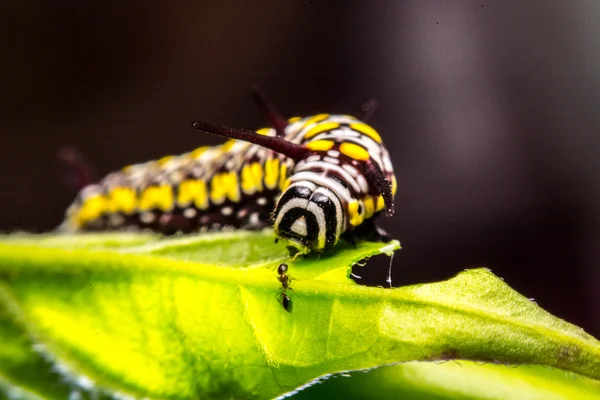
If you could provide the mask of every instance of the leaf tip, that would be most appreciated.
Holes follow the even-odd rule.
[[[380,253],[386,254],[388,256],[392,256],[393,252],[401,248],[400,242],[397,240],[392,240],[392,241],[388,243],[384,246],[379,249]]]

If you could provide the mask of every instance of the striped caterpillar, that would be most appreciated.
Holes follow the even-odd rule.
[[[269,119],[271,127],[255,131],[235,129],[204,122],[194,122],[193,128],[230,139],[224,145],[210,147],[201,147],[191,152],[127,167],[83,188],[67,211],[61,230],[70,232],[127,229],[146,229],[167,234],[227,229],[260,229],[272,225],[277,237],[302,253],[319,252],[331,249],[343,236],[351,240],[355,237],[383,238],[383,233],[374,223],[379,214],[393,215],[396,183],[389,155],[379,135],[372,127],[349,115],[320,114],[304,118],[296,117],[285,120],[260,94],[257,99]]]

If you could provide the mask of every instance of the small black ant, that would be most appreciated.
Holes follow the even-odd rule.
[[[279,265],[277,270],[278,276],[278,280],[282,285],[280,297],[281,302],[283,307],[286,311],[291,312],[293,306],[292,301],[287,294],[288,289],[294,290],[290,287],[291,279],[287,274],[288,269],[288,265],[284,263]]]

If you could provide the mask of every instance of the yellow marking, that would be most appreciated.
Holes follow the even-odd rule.
[[[384,200],[382,196],[378,196],[376,200],[376,211],[380,211],[380,210],[384,209],[385,203],[384,205]]]
[[[340,124],[336,122],[325,122],[316,125],[304,134],[304,139],[309,139],[315,136],[320,133],[331,130],[336,129],[340,127]]]
[[[264,182],[266,187],[270,189],[274,189],[277,184],[278,179],[279,167],[279,163],[280,163],[278,158],[274,158],[270,159],[267,159],[265,163],[265,175]]]
[[[127,187],[116,187],[110,191],[110,192],[107,196],[107,202],[106,207],[108,212],[113,213],[121,213],[130,214],[134,212],[137,206],[137,201],[136,192],[134,189]]]
[[[199,158],[202,154],[206,152],[210,147],[208,146],[201,146],[203,147],[199,147],[191,152],[191,157],[195,159]]]
[[[263,179],[264,177],[263,168],[261,164],[257,162],[251,164],[251,169],[253,177],[253,179],[256,185],[257,191],[262,192],[263,190]]]
[[[162,166],[175,157],[171,155],[168,156],[162,157],[161,159],[157,160],[157,163],[161,166]]]
[[[373,215],[375,211],[375,207],[373,197],[371,196],[366,196],[363,200],[364,205],[365,209],[365,218],[369,218]]]
[[[366,149],[354,143],[349,142],[345,142],[340,145],[339,149],[341,153],[349,157],[359,161],[365,161],[369,159],[369,155]]]
[[[299,121],[300,119],[301,121],[301,117],[293,117],[288,119],[288,123],[294,123]]]
[[[151,186],[145,189],[140,196],[139,207],[140,211],[148,211],[157,208],[163,211],[168,211],[172,209],[174,204],[174,195],[171,186],[167,184],[161,184],[163,185]]]
[[[128,165],[124,167],[120,170],[123,171],[121,172],[128,173],[133,169],[134,165]]]
[[[241,174],[241,186],[244,193],[250,194],[256,191],[263,191],[263,186],[262,182],[263,178],[263,174],[262,165],[259,163],[254,162],[254,163],[245,165],[242,169]]]
[[[249,164],[243,166],[241,173],[241,183],[242,191],[247,194],[252,194],[256,189],[256,185],[252,174],[252,170]]]
[[[392,182],[391,187],[392,195],[394,196],[396,193],[397,187],[397,183],[395,175],[392,175]]]
[[[203,180],[185,180],[178,186],[178,197],[177,202],[180,207],[186,207],[193,201],[195,206],[199,209],[204,209],[208,208],[208,199],[206,191],[206,182]]]
[[[282,191],[286,190],[291,184],[291,179],[289,178],[287,179],[286,179],[281,188]]]
[[[225,193],[223,185],[222,180],[221,174],[215,174],[212,178],[210,182],[210,198],[211,202],[218,204],[223,202],[225,198]]]
[[[269,136],[269,133],[273,130],[270,128],[264,128],[257,130],[256,133],[263,136]]]
[[[280,190],[284,190],[283,189],[286,183],[287,175],[287,165],[285,162],[281,164],[281,165],[279,177],[279,185],[278,185]]]
[[[302,129],[303,129],[314,123],[317,123],[322,121],[328,118],[329,116],[329,114],[319,114],[310,118],[306,121],[302,127]]]
[[[231,201],[236,203],[240,201],[241,196],[240,194],[238,177],[236,171],[231,171],[222,174],[222,181],[227,198]]]
[[[374,129],[368,125],[363,123],[353,123],[349,125],[351,129],[355,130],[362,133],[367,136],[368,136],[376,142],[378,143],[382,143],[382,140],[380,136],[375,129]]]
[[[230,171],[217,174],[211,179],[210,195],[210,199],[213,203],[218,204],[222,203],[227,198],[233,202],[239,202],[240,196],[237,175],[235,171]]]
[[[236,143],[238,141],[234,140],[229,140],[221,146],[221,150],[225,152],[229,151]]]
[[[359,207],[359,203],[356,199],[348,204],[348,212],[350,217],[349,221],[352,226],[356,226],[360,225],[363,221],[364,219],[364,215],[358,211]]]
[[[306,147],[311,150],[318,151],[327,151],[334,147],[334,142],[331,140],[315,140],[317,141],[313,141],[306,144]]]
[[[95,195],[84,200],[75,219],[78,223],[82,225],[87,222],[95,220],[99,218],[106,210],[107,202],[105,197],[100,195]]]

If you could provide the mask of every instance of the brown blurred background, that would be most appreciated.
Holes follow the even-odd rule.
[[[74,195],[63,184],[57,154],[62,145],[71,145],[88,155],[102,175],[127,164],[186,151],[219,140],[194,131],[189,124],[199,118],[238,127],[259,128],[265,120],[250,100],[249,87],[257,81],[286,116],[325,112],[352,113],[365,98],[376,97],[381,105],[370,122],[381,132],[392,156],[399,184],[396,216],[381,222],[405,247],[394,259],[394,285],[445,279],[468,267],[488,266],[512,286],[550,311],[600,336],[599,294],[596,289],[600,280],[600,138],[598,134],[600,94],[600,2],[593,0],[566,2],[557,0],[512,2],[431,0],[315,1],[125,2],[109,6],[105,2],[9,0],[0,5],[1,94],[0,229],[44,231],[57,226]],[[369,282],[384,283],[388,261],[380,260],[361,272]]]

